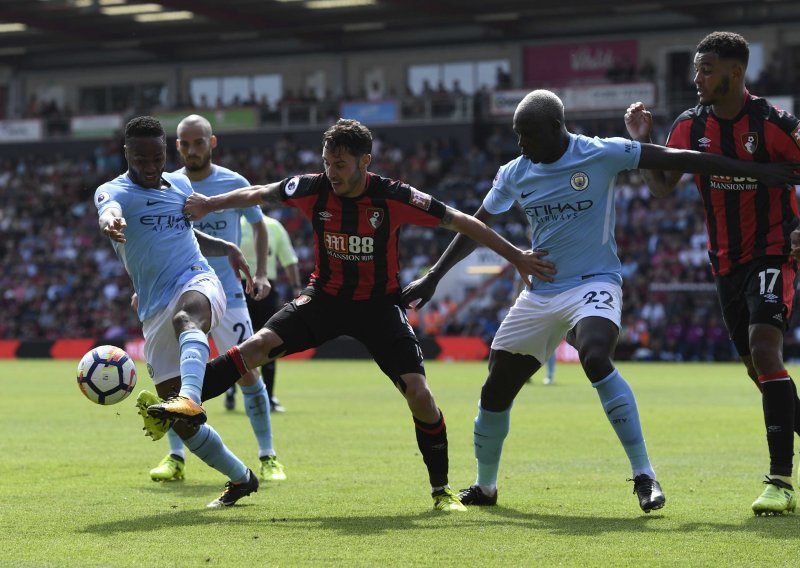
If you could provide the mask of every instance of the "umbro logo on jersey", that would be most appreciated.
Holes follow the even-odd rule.
[[[703,137],[698,140],[699,147],[704,148],[709,148],[711,145],[712,140],[706,137]]]
[[[779,313],[773,316],[773,320],[774,319],[779,322],[783,322],[784,320],[783,315]]]
[[[330,220],[333,216],[333,214],[327,211],[322,211],[320,212],[319,213],[319,219],[322,221],[326,221]]]

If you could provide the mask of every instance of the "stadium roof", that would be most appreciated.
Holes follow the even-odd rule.
[[[514,0],[0,0],[0,64],[23,70],[172,61],[182,62],[222,58],[391,49],[401,46],[449,47],[478,42],[548,39],[688,28],[717,29],[800,22],[800,3],[795,0],[684,0],[638,1],[558,0],[554,1]]]

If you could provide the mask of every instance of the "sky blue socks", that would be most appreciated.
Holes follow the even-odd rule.
[[[210,350],[206,334],[197,329],[190,329],[181,333],[179,337],[181,386],[179,395],[190,398],[200,405],[205,368],[209,358]]]
[[[639,418],[638,410],[634,395],[629,385],[615,368],[612,373],[597,383],[591,383],[597,392],[608,419],[615,431],[627,454],[632,466],[634,477],[641,473],[647,473],[651,478],[655,478],[648,456]]]

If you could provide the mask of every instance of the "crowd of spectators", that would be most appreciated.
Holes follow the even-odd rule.
[[[100,235],[92,197],[96,187],[125,169],[117,144],[108,144],[81,161],[53,156],[1,162],[0,249],[0,311],[0,338],[29,340],[86,337],[114,339],[140,335],[140,326],[129,306],[132,291],[130,282],[107,240]],[[623,268],[625,294],[619,356],[641,359],[682,360],[728,360],[734,354],[720,318],[706,253],[706,235],[702,208],[691,178],[685,177],[674,196],[654,201],[636,171],[618,177],[616,236]],[[453,140],[431,139],[411,148],[402,148],[376,134],[372,172],[403,180],[464,211],[475,212],[492,182],[498,163],[490,140],[485,148],[463,148]],[[419,334],[477,335],[489,342],[516,295],[513,274],[509,271],[488,281],[470,301],[457,303],[448,297],[437,298],[419,312],[411,314]],[[243,151],[217,151],[215,161],[259,183],[277,180],[299,173],[322,171],[318,149],[301,145],[288,136],[271,146]],[[448,231],[408,226],[404,231],[401,250],[401,280],[404,285],[423,273],[446,247],[453,235]],[[301,276],[307,277],[313,269],[314,255],[310,226],[295,209],[281,208],[269,213],[281,220],[291,234],[299,256]],[[494,228],[523,248],[529,246],[527,221],[520,210],[498,218]],[[787,355],[798,345],[792,333],[787,338]],[[179,167],[171,154],[168,170]],[[278,287],[289,291],[284,281]]]

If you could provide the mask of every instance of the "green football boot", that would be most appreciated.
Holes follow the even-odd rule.
[[[282,481],[287,479],[284,467],[277,459],[275,455],[269,455],[271,456],[266,456],[260,459],[261,464],[260,467],[260,479],[264,481]]]
[[[150,470],[150,476],[153,481],[167,481],[184,480],[185,461],[181,457],[169,454],[154,468]]]
[[[161,402],[161,399],[155,394],[143,390],[138,394],[136,405],[138,413],[143,417],[145,435],[150,437],[155,441],[161,439],[171,427],[171,421],[149,415],[147,411],[148,406]]]
[[[797,506],[797,502],[794,490],[791,485],[785,483],[779,480],[767,478],[764,482],[767,486],[761,495],[753,502],[752,507],[755,515],[759,516],[763,514],[772,515],[781,515],[787,512],[794,512]]]
[[[462,503],[456,493],[450,488],[450,487],[446,487],[432,493],[432,497],[434,501],[434,509],[445,511],[466,511],[467,509]]]

